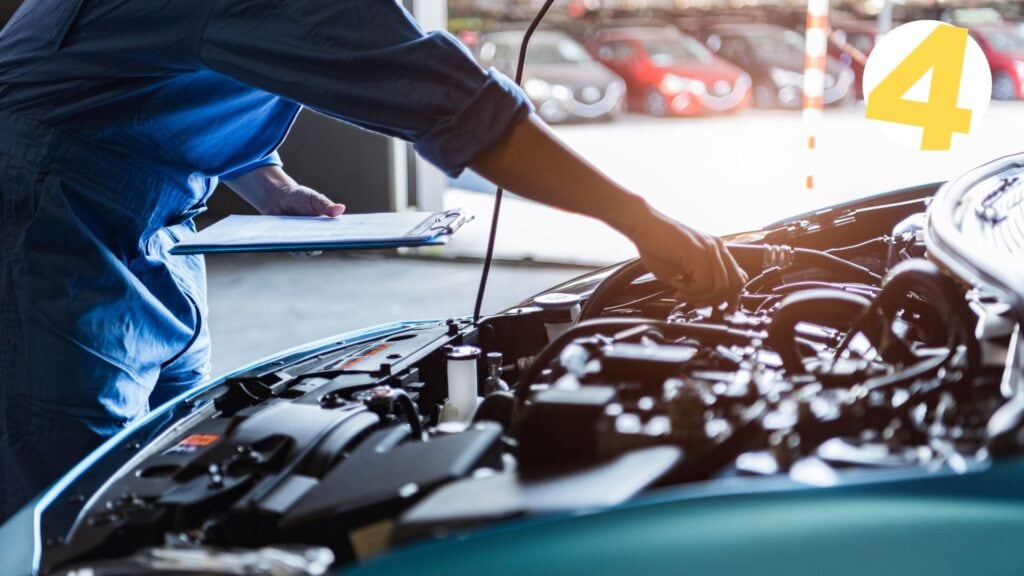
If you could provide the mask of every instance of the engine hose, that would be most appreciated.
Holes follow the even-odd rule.
[[[677,338],[688,337],[705,339],[720,343],[748,343],[752,340],[763,338],[764,334],[760,332],[730,328],[722,325],[689,323],[685,324],[671,323],[659,320],[629,318],[631,319],[594,319],[581,322],[564,332],[557,338],[545,346],[534,358],[529,366],[520,376],[515,391],[517,403],[521,405],[528,396],[531,385],[536,381],[545,367],[557,357],[565,347],[576,339],[610,331],[620,331],[640,327],[649,327],[660,332],[667,338]]]
[[[837,289],[855,295],[864,297],[870,300],[874,298],[880,290],[879,288],[863,284],[850,284],[813,281],[807,281],[781,285],[773,288],[772,293],[756,307],[755,312],[759,313],[773,306],[784,298],[787,294],[813,289]]]
[[[915,295],[936,310],[950,328],[945,345],[951,350],[951,355],[958,345],[964,345],[966,349],[967,373],[972,373],[979,363],[980,347],[973,330],[973,315],[966,301],[964,290],[951,278],[942,273],[939,268],[927,260],[917,259],[902,262],[892,269],[883,283],[883,289],[857,320],[837,349],[836,356],[845,351],[854,335],[860,331],[870,338],[879,332],[870,330],[870,324],[879,321],[891,323],[910,297]],[[903,361],[920,361],[912,355]],[[872,341],[873,346],[879,347],[883,343]]]
[[[881,281],[882,277],[868,269],[852,262],[821,251],[803,248],[794,248],[786,246],[730,244],[727,248],[740,265],[747,270],[767,269],[776,266],[784,269],[796,265],[817,267],[850,277],[861,283],[873,285]]]
[[[883,278],[864,267],[821,251],[784,246],[745,244],[728,244],[727,248],[744,270],[749,272],[758,271],[765,272],[774,267],[784,268],[797,264],[814,266],[848,276],[856,282],[871,285],[877,285]],[[649,273],[640,258],[625,263],[607,277],[594,291],[589,297],[578,320],[582,321],[597,318],[615,296],[638,278]]]
[[[764,270],[764,271],[749,280],[744,286],[743,291],[749,293],[758,293],[773,276],[777,277],[777,282],[781,283],[783,279],[782,268],[778,266],[774,266]]]
[[[638,258],[625,263],[603,280],[589,297],[579,317],[579,323],[596,317],[605,309],[612,298],[638,278],[649,273],[641,259]]]
[[[786,369],[791,373],[803,373],[805,369],[796,338],[795,328],[799,322],[809,322],[846,331],[872,303],[870,299],[838,289],[812,289],[786,296],[779,307],[774,313],[768,332],[767,342],[780,356]]]
[[[422,441],[426,437],[422,422],[420,419],[419,412],[414,401],[404,390],[396,389],[396,397],[397,403],[401,408],[403,414],[410,427],[415,438]]]
[[[818,251],[798,248],[795,250],[798,256],[796,262],[800,264],[809,264],[813,263],[825,269],[829,269],[837,272],[849,274],[860,279],[861,282],[868,284],[876,284],[882,280],[881,276],[864,267],[833,255]]]

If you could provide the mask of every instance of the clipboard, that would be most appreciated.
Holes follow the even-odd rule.
[[[405,247],[437,246],[446,244],[452,235],[474,217],[460,208],[434,212],[412,212],[357,214],[345,214],[334,218],[322,217],[230,215],[175,245],[169,252],[176,255],[257,252],[350,250],[383,249]]]

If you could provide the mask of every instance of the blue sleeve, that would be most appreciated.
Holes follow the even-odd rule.
[[[225,181],[230,181],[253,170],[267,166],[282,166],[283,164],[277,151],[275,151],[265,157],[257,161],[231,171],[220,176],[220,180]]]
[[[367,129],[412,141],[420,155],[453,176],[533,110],[527,97],[514,83],[494,70],[484,72],[458,40],[444,32],[425,34],[395,0],[217,0],[213,4],[199,50],[204,65],[242,82]]]

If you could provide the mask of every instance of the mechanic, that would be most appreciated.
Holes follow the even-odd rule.
[[[27,0],[0,35],[0,340],[0,461],[1,518],[5,518],[93,449],[154,407],[203,381],[209,369],[204,262],[200,256],[169,256],[168,249],[195,230],[193,222],[220,179],[264,214],[339,215],[345,208],[288,177],[275,151],[303,106],[370,130],[412,141],[419,154],[453,176],[467,166],[519,195],[603,220],[632,239],[650,269],[696,299],[719,303],[737,295],[744,276],[718,239],[670,220],[598,172],[560,143],[533,114],[528,99],[507,77],[480,68],[464,48],[447,33],[425,34],[394,0],[145,0]]]

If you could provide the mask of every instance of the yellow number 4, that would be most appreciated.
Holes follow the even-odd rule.
[[[867,118],[877,120],[922,127],[923,131],[921,150],[950,150],[953,132],[967,134],[970,130],[972,111],[957,107],[968,36],[968,29],[947,25],[940,25],[869,93],[866,111]],[[902,98],[929,70],[933,71],[927,103]]]

